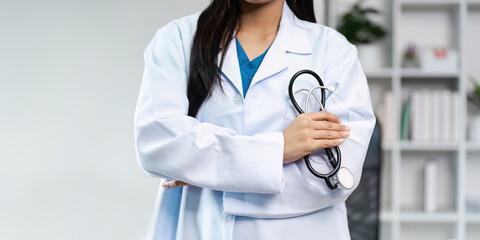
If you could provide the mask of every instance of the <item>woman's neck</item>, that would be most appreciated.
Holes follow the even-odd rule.
[[[284,1],[282,0],[273,0],[267,3],[260,4],[248,3],[244,0],[240,0],[241,13],[239,25],[237,29],[237,37],[248,57],[251,60],[260,55],[272,44],[277,34],[282,14]]]
[[[261,4],[255,3],[249,3],[244,0],[240,0],[241,15],[240,17],[239,28],[238,30],[249,34],[262,35],[276,35],[282,14],[284,0],[273,0],[269,2]]]

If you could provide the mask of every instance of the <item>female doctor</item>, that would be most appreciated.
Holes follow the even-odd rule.
[[[335,30],[316,24],[312,0],[214,0],[203,12],[175,20],[160,29],[145,50],[145,68],[135,113],[135,144],[139,165],[151,176],[166,179],[159,190],[149,239],[230,240],[350,239],[344,203],[360,180],[362,167],[375,122],[366,79],[358,58],[356,48]],[[288,84],[291,77],[301,69],[310,69],[321,76],[326,86],[333,86],[336,90],[326,96],[326,111],[297,115],[288,97]],[[351,171],[356,184],[352,190],[330,189],[322,179],[316,177],[309,172],[302,158],[315,150],[340,145],[342,153],[342,165]]]

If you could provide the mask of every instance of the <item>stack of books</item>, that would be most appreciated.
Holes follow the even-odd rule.
[[[400,119],[400,125],[397,125],[395,114],[395,104],[394,97],[391,91],[386,92],[383,97],[383,103],[381,116],[381,120],[383,124],[383,132],[384,140],[389,141],[396,139],[395,133],[395,129],[400,126],[400,140],[425,141],[431,142],[452,141],[459,140],[458,124],[459,126],[459,96],[458,92],[445,89],[423,89],[411,91],[409,97],[402,107]]]

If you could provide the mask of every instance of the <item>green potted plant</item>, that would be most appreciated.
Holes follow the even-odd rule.
[[[364,0],[358,0],[346,13],[341,16],[337,27],[338,31],[346,37],[348,41],[357,46],[358,51],[364,67],[369,68],[379,68],[384,67],[383,51],[382,47],[374,44],[380,42],[380,40],[384,39],[387,33],[384,27],[374,22],[370,19],[371,15],[376,15],[380,12],[376,9],[363,6]]]
[[[469,136],[470,140],[476,142],[480,142],[480,85],[477,81],[476,82],[472,76],[469,76],[469,79],[473,86],[473,89],[469,92],[467,96],[469,101],[472,105],[476,107],[476,112],[472,117],[470,120],[469,129]]]

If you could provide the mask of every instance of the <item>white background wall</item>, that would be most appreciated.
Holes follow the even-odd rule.
[[[0,239],[140,239],[144,238],[150,219],[159,180],[148,177],[138,166],[135,158],[133,134],[133,114],[143,69],[143,51],[157,29],[171,20],[201,10],[208,0],[177,0],[173,1],[153,0],[42,0],[0,0]]]

